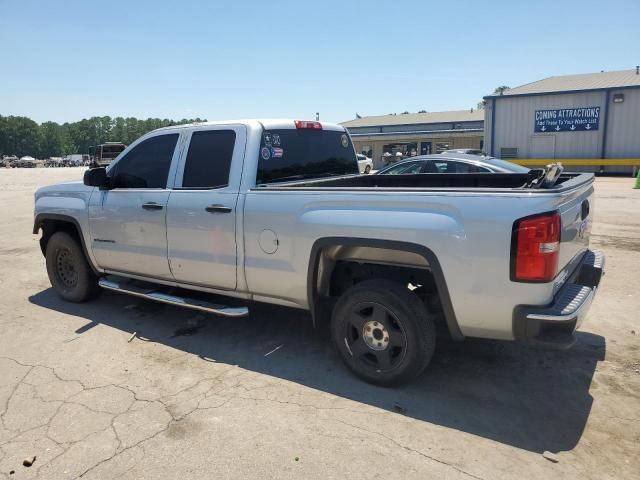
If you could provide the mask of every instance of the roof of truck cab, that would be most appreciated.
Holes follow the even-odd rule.
[[[234,125],[240,124],[255,127],[255,128],[262,127],[266,129],[295,129],[295,119],[277,119],[265,118],[263,119],[243,119],[201,122],[163,127],[156,130],[171,130],[196,127],[209,126]],[[320,121],[324,130],[341,131],[345,131],[344,127],[338,124],[334,123]],[[310,121],[314,120],[306,120]]]

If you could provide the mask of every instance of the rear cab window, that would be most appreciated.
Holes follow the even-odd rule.
[[[259,157],[256,184],[263,185],[301,179],[309,179],[351,174],[355,175],[359,174],[358,165],[354,148],[349,136],[345,131],[287,128],[263,130],[259,152]]]

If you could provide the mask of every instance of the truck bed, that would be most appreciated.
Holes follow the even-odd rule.
[[[558,192],[575,187],[593,179],[593,174],[587,173],[563,173],[551,189],[531,189],[526,186],[540,174],[533,171],[529,174],[511,173],[430,174],[386,175],[355,175],[324,179],[288,182],[259,186],[259,190],[266,189],[377,189],[410,190],[437,189],[480,189],[499,190],[503,191],[507,189],[518,191]]]

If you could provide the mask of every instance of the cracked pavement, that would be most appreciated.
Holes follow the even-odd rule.
[[[606,251],[608,272],[574,349],[567,352],[533,352],[510,343],[474,340],[459,344],[441,340],[432,364],[417,383],[398,389],[382,389],[365,384],[348,374],[326,339],[315,333],[305,312],[254,304],[247,319],[222,319],[106,292],[95,302],[78,305],[60,301],[50,288],[36,236],[31,235],[33,192],[37,186],[81,177],[81,169],[0,170],[0,288],[0,479],[88,479],[315,478],[492,479],[553,478],[640,479],[640,328],[637,268],[640,258],[640,220],[636,219],[640,197],[630,178],[597,179],[597,211],[591,244]],[[175,335],[184,326],[201,326],[190,336]],[[560,462],[552,463],[541,456],[545,449],[556,454]],[[23,467],[23,459],[36,455],[34,466]]]

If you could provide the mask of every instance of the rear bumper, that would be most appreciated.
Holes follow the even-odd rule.
[[[601,252],[588,250],[583,257],[572,275],[556,294],[552,303],[546,306],[520,305],[514,309],[513,322],[514,337],[519,341],[535,347],[557,349],[568,349],[575,343],[575,329],[579,327],[587,313],[596,293],[598,287],[605,270],[605,257]]]

